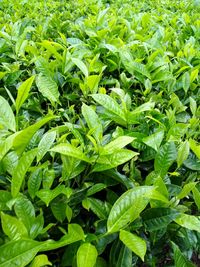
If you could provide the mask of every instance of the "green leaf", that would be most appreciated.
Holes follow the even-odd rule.
[[[191,190],[192,191],[194,189],[197,183],[198,182],[191,182],[185,185],[184,186],[181,191],[177,196],[178,199],[181,199],[187,196]]]
[[[87,196],[90,196],[102,190],[107,187],[106,184],[101,183],[97,183],[95,184],[91,187],[89,188],[87,192]]]
[[[181,226],[186,228],[190,230],[194,230],[195,231],[200,232],[200,220],[196,217],[192,215],[182,214],[180,215],[182,216],[180,216],[176,219],[174,221]]]
[[[92,198],[87,198],[87,201],[88,199],[90,203],[89,204],[89,208],[101,219],[107,219],[108,215],[108,211],[106,207],[104,202],[98,199]]]
[[[85,154],[78,148],[75,147],[70,144],[66,143],[62,143],[57,145],[51,149],[50,150],[50,151],[59,153],[63,155],[66,155],[72,157],[88,162],[90,162],[89,158],[87,158]]]
[[[5,214],[2,211],[1,216],[1,218],[2,228],[5,234],[12,240],[17,240],[24,237],[28,237],[27,229],[21,221],[15,217]]]
[[[190,139],[189,142],[191,150],[193,151],[198,158],[199,160],[200,158],[200,145],[197,144],[194,140]]]
[[[175,243],[171,242],[172,244],[173,249],[174,253],[174,255],[175,267],[195,267],[195,265],[191,262],[183,255],[178,247]]]
[[[40,93],[51,102],[52,105],[56,104],[54,103],[59,103],[59,98],[60,94],[58,90],[58,86],[56,82],[49,76],[45,76],[41,74],[37,75],[36,84]]]
[[[36,194],[46,205],[47,207],[51,201],[59,195],[61,194],[65,194],[66,193],[66,189],[64,185],[60,185],[55,188],[51,190],[49,189],[43,189],[39,190]]]
[[[56,131],[52,131],[50,132],[46,132],[48,133],[44,134],[38,145],[37,162],[39,162],[44,156],[51,147],[55,140],[56,136]]]
[[[84,61],[79,60],[81,59],[75,58],[71,58],[72,62],[80,69],[85,76],[86,77],[88,77],[88,70],[86,66],[83,62]]]
[[[20,159],[17,166],[16,167],[13,172],[11,184],[11,192],[13,197],[16,197],[18,194],[22,185],[25,175],[32,163],[37,154],[37,149],[34,149],[30,151],[25,153]]]
[[[7,204],[6,206],[7,202],[8,202],[10,201],[12,197],[10,192],[4,190],[0,190],[0,211],[3,211],[8,209]]]
[[[181,144],[178,150],[177,159],[178,166],[179,168],[188,157],[190,148],[189,149],[189,144],[187,140],[185,142],[181,143]]]
[[[84,104],[82,106],[82,113],[90,130],[92,130],[92,133],[95,138],[97,142],[101,140],[102,138],[103,132],[103,128],[98,116],[94,110],[90,107]]]
[[[27,265],[35,256],[41,248],[42,244],[38,242],[33,240],[20,239],[20,240],[9,242],[2,246],[0,248],[1,253],[0,254],[0,267],[23,267]]]
[[[15,213],[20,220],[22,221],[29,233],[30,235],[30,232],[31,228],[34,223],[35,219],[35,211],[34,207],[31,202],[27,199],[23,197],[21,197],[17,199],[14,206]]]
[[[107,263],[106,262],[103,258],[99,257],[98,257],[96,261],[95,267],[107,267]]]
[[[19,110],[25,101],[28,97],[30,89],[35,78],[35,76],[33,76],[29,78],[25,81],[19,86],[17,95],[16,104],[16,110],[18,114]]]
[[[81,226],[77,224],[68,224],[68,233],[64,235],[61,239],[57,241],[51,240],[49,240],[45,242],[43,242],[42,248],[39,250],[43,251],[46,251],[58,249],[58,248],[63,247],[72,243],[82,240],[86,239],[85,238],[83,230]]]
[[[101,153],[100,151],[100,155],[106,155],[111,154],[124,147],[133,141],[135,138],[127,136],[121,136],[119,137],[107,144],[103,147]]]
[[[121,196],[114,204],[111,210],[108,218],[107,225],[108,231],[109,233],[118,231],[129,223],[135,220],[148,204],[149,200],[145,195],[151,192],[155,189],[154,188],[150,186],[140,186],[129,190],[123,194]]]
[[[118,256],[117,254],[118,258],[118,259],[115,266],[118,267],[130,267],[132,264],[132,251],[127,247],[123,245],[120,250]]]
[[[54,116],[46,116],[34,124],[30,126],[19,132],[19,133],[15,138],[13,142],[13,147],[18,154],[20,154],[24,151],[26,147],[29,143],[34,134],[45,124],[51,120],[57,118]]]
[[[77,252],[77,267],[94,267],[95,265],[98,254],[96,248],[92,245],[89,243],[83,243],[79,248]]]
[[[156,231],[166,227],[170,223],[180,215],[180,212],[175,209],[170,208],[166,208],[162,207],[163,208],[154,208],[148,209],[141,214],[142,219],[144,223],[145,227],[147,231]]]
[[[120,234],[119,237],[122,242],[131,250],[144,261],[144,257],[146,253],[147,248],[146,246],[146,242],[141,238],[136,235],[124,230],[120,230]]]
[[[54,199],[56,200],[52,201],[50,206],[51,208],[51,210],[53,214],[56,219],[57,220],[61,222],[63,222],[65,220],[66,216],[66,203],[65,203],[62,201],[58,199]]]
[[[25,267],[35,256],[39,251],[44,251],[53,250],[84,239],[84,233],[82,229],[79,225],[75,224],[69,224],[68,227],[68,234],[64,235],[60,240],[56,241],[52,240],[48,240],[43,242],[38,242],[33,240],[27,239],[22,239],[15,241],[11,241],[0,247],[0,267]]]
[[[1,96],[0,97],[0,125],[2,124],[4,128],[6,128],[15,132],[16,128],[16,126],[15,117],[11,108],[8,102]]]
[[[106,109],[114,114],[118,116],[123,120],[126,121],[125,114],[121,107],[120,106],[114,99],[109,96],[105,94],[93,94],[92,97],[97,103],[101,105]]]
[[[184,165],[189,169],[197,171],[200,171],[200,160],[198,159],[197,158],[195,155],[190,154],[186,160],[184,161]]]
[[[120,50],[120,57],[126,69],[130,74],[134,75],[135,73],[136,72],[145,76],[150,79],[151,79],[151,76],[145,65],[141,63],[137,62],[134,61],[132,55],[127,51],[122,50],[121,52]]]
[[[196,205],[197,205],[197,206],[200,211],[200,193],[198,189],[197,188],[193,188],[192,193],[193,193],[193,197]]]
[[[164,137],[164,131],[159,131],[149,136],[142,139],[143,142],[150,147],[151,147],[157,151],[158,151],[159,148]]]
[[[166,174],[169,168],[176,159],[177,155],[177,153],[175,145],[173,142],[167,142],[165,145],[161,146],[157,153],[155,158],[154,165],[155,171],[157,171],[160,175],[162,177]]]
[[[99,156],[92,170],[92,172],[98,172],[109,169],[114,168],[128,161],[137,155],[138,155],[138,153],[133,151],[124,149],[122,149],[115,151],[113,154],[109,155],[105,155]]]
[[[31,261],[30,267],[40,267],[49,265],[52,266],[52,264],[48,259],[48,258],[45,254],[41,254],[41,255],[36,256],[32,262]]]
[[[35,196],[40,187],[42,180],[42,171],[41,169],[37,169],[33,172],[32,172],[28,180],[28,189],[29,195],[31,196],[32,200]]]

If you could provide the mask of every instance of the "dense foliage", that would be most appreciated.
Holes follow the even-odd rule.
[[[200,146],[198,142],[200,130],[200,88],[199,84],[200,54],[200,1],[150,1],[146,0],[86,1],[27,1],[0,0],[0,209],[1,213],[0,244],[0,267],[39,267],[44,266],[103,267],[160,266],[175,266],[179,267],[200,266],[200,183]]]

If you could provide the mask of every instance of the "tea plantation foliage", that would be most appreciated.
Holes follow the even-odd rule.
[[[1,215],[0,238],[0,267],[31,267],[52,266],[93,267],[172,266],[181,267],[200,266],[200,178],[200,146],[199,142],[200,124],[200,75],[200,1],[137,0],[96,1],[98,0],[56,1],[0,0],[0,207]]]

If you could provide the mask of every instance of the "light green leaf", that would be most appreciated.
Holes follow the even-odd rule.
[[[54,103],[59,103],[59,98],[60,94],[58,90],[58,86],[56,82],[49,76],[45,76],[41,74],[37,75],[36,84],[40,93],[51,102],[52,105],[56,104]]]
[[[143,239],[136,235],[124,230],[120,230],[120,234],[119,237],[122,242],[131,250],[144,261],[144,257],[146,253],[147,247],[146,248],[146,243]]]
[[[190,148],[189,147],[189,142],[186,140],[185,142],[181,143],[180,147],[178,148],[177,161],[178,166],[179,168],[188,157]]]
[[[164,137],[164,131],[159,131],[149,136],[142,139],[143,142],[150,147],[151,147],[157,151],[158,151],[159,148]]]
[[[73,215],[73,212],[69,205],[66,205],[66,209],[65,212],[68,222],[70,223],[71,220]]]
[[[51,149],[50,150],[50,151],[60,153],[60,154],[73,157],[87,162],[90,162],[89,158],[87,158],[85,154],[78,148],[73,146],[70,144],[66,143],[62,143],[57,145]]]
[[[9,242],[2,246],[0,248],[1,253],[0,254],[0,267],[22,267],[27,266],[30,262],[35,256],[41,248],[42,244],[38,242],[33,240],[27,239],[20,239],[20,240]]]
[[[187,196],[191,190],[192,191],[194,189],[197,183],[198,182],[191,182],[185,185],[184,186],[181,191],[177,196],[178,199],[181,199]]]
[[[53,250],[81,240],[84,240],[84,233],[82,229],[79,225],[75,224],[69,224],[68,227],[68,234],[64,235],[60,240],[56,241],[52,240],[48,240],[43,242],[38,242],[33,240],[27,239],[22,239],[15,241],[11,241],[0,247],[0,267],[23,267],[27,266],[39,251],[44,251]]]
[[[0,97],[0,125],[2,124],[4,128],[6,128],[15,132],[16,128],[16,126],[15,117],[11,108],[8,102],[1,96]]]
[[[117,138],[113,141],[112,141],[104,146],[102,149],[101,153],[99,154],[103,155],[106,155],[111,154],[124,147],[133,141],[135,138],[127,136],[121,136]]]
[[[85,236],[83,230],[81,226],[77,224],[68,224],[68,233],[66,234],[59,240],[58,241],[50,240],[43,242],[42,248],[39,250],[44,251],[46,251],[58,249],[58,248],[63,247],[70,244],[78,241],[86,239],[85,238]]]
[[[88,70],[86,66],[83,62],[84,61],[79,60],[81,59],[75,58],[71,58],[72,62],[80,69],[85,76],[86,77],[88,77]]]
[[[94,246],[89,243],[83,243],[79,248],[77,252],[77,267],[94,267],[95,265],[98,254],[96,249],[95,246]]]
[[[26,228],[22,222],[18,219],[15,217],[9,215],[2,212],[1,214],[1,218],[2,228],[5,234],[12,240],[17,240],[24,237],[28,237],[28,233]]]
[[[129,223],[135,220],[148,204],[149,200],[146,196],[146,194],[151,192],[155,189],[154,188],[150,186],[140,186],[129,190],[122,195],[121,196],[114,204],[111,210],[108,218],[107,225],[108,231],[109,233],[118,231]]]
[[[181,215],[181,216],[174,220],[175,222],[181,226],[186,228],[190,230],[192,230],[200,232],[200,220],[196,217],[192,215],[182,214]]]
[[[20,154],[24,151],[26,147],[29,143],[34,134],[45,124],[51,120],[57,117],[53,116],[46,116],[34,124],[30,126],[19,132],[19,133],[15,138],[13,142],[13,147],[18,154]]]
[[[49,265],[52,266],[52,264],[48,259],[48,258],[45,254],[41,254],[41,255],[36,256],[32,262],[31,261],[30,267],[41,267]]]
[[[0,80],[5,76],[7,72],[2,72],[1,70],[0,75]]]
[[[29,94],[30,89],[35,78],[35,76],[33,76],[29,78],[25,81],[19,86],[17,95],[16,104],[16,110],[18,114],[19,110],[27,98]]]
[[[169,168],[176,159],[177,155],[175,144],[172,142],[167,142],[165,145],[161,146],[157,153],[155,158],[154,165],[155,171],[157,171],[160,175],[162,177],[166,174]]]
[[[109,155],[105,155],[99,156],[92,170],[94,172],[98,172],[109,169],[114,168],[128,161],[137,155],[138,155],[138,153],[130,150],[125,149],[121,149],[114,152],[114,153]]]
[[[199,211],[200,209],[200,193],[198,189],[197,188],[193,188],[192,193],[193,193],[193,197],[196,205],[197,205]]]
[[[87,77],[86,80],[86,84],[89,88],[91,93],[93,94],[97,93],[98,88],[98,84],[100,80],[100,76],[98,75],[91,75]]]
[[[158,192],[159,192],[167,199],[169,198],[169,194],[165,183],[161,177],[159,176],[157,176],[154,182],[153,181],[153,184],[156,188]],[[151,185],[152,183],[148,184],[148,183],[145,185]]]
[[[90,130],[92,130],[92,133],[96,140],[96,141],[100,141],[102,138],[103,132],[103,128],[100,120],[98,116],[94,110],[94,109],[84,104],[82,106],[82,113]]]
[[[131,115],[132,115],[145,112],[146,111],[152,110],[154,108],[155,104],[153,101],[149,101],[149,102],[143,104],[137,107],[131,112],[130,111]]]
[[[192,113],[193,116],[195,116],[197,108],[197,104],[195,100],[191,97],[189,97],[190,103],[190,109]]]
[[[13,197],[16,197],[18,194],[20,190],[22,184],[25,177],[25,175],[32,163],[37,153],[37,149],[35,149],[25,153],[20,159],[17,166],[16,167],[13,172],[11,184],[11,192]]]
[[[189,142],[191,150],[193,151],[198,158],[199,160],[200,158],[200,145],[196,143],[193,139],[190,139]]]
[[[92,198],[87,198],[87,199],[89,202],[89,207],[94,213],[95,214],[100,218],[98,219],[107,219],[108,215],[108,211],[106,207],[104,202],[98,199]]]
[[[191,262],[183,255],[178,247],[175,243],[171,242],[172,244],[173,249],[174,253],[174,255],[175,267],[195,267],[195,265]]]
[[[144,211],[141,215],[143,221],[147,231],[156,231],[166,227],[170,223],[180,215],[180,212],[175,209],[169,208],[160,207],[158,208],[151,208]]]
[[[52,131],[50,132],[46,132],[48,133],[44,134],[38,145],[37,162],[39,162],[44,156],[51,147],[55,140],[56,136],[56,131]]]
[[[97,103],[101,105],[106,109],[114,114],[118,116],[123,120],[126,121],[125,114],[121,107],[120,106],[114,99],[109,96],[105,94],[93,94],[92,97]]]
[[[175,141],[179,142],[180,140],[184,135],[187,131],[188,127],[188,125],[184,123],[176,123],[178,124],[174,124],[169,130],[167,136],[167,140],[170,141]]]
[[[13,146],[13,142],[15,138],[19,133],[18,131],[17,133],[15,133],[9,136],[3,141],[2,142],[1,144],[0,142],[0,162],[2,159],[12,147]]]
[[[191,72],[190,76],[190,80],[192,84],[193,82],[193,81],[197,79],[199,70],[197,69],[199,68],[195,69]]]
[[[186,94],[187,92],[190,87],[190,76],[189,72],[185,72],[182,76],[182,85],[185,92]]]

